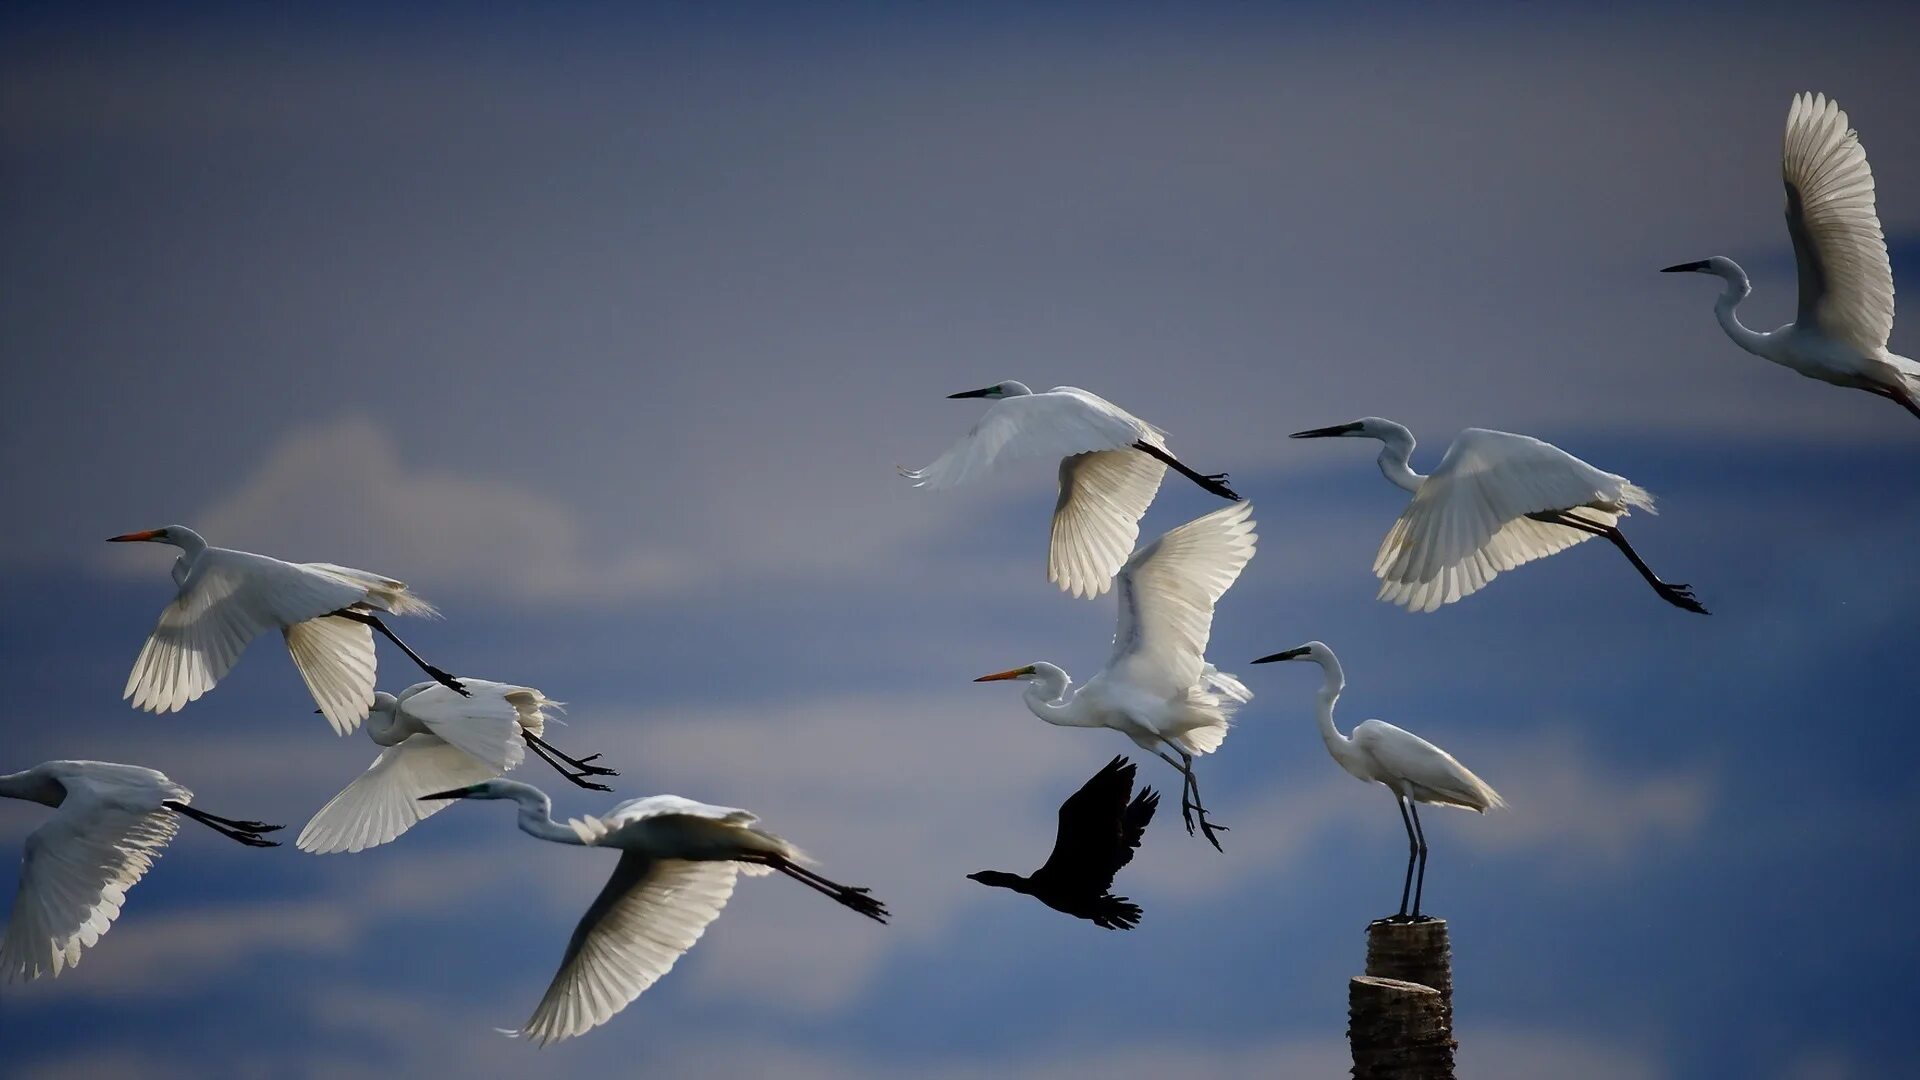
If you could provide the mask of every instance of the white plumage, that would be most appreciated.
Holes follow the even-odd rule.
[[[1481,813],[1506,805],[1498,793],[1446,751],[1407,730],[1373,718],[1356,725],[1350,737],[1341,734],[1334,723],[1333,708],[1346,683],[1336,654],[1324,642],[1314,642],[1255,660],[1255,664],[1305,659],[1321,665],[1325,681],[1318,695],[1318,724],[1327,750],[1342,769],[1359,780],[1382,784],[1395,794],[1409,838],[1409,861],[1398,917],[1419,919],[1427,848],[1415,804],[1424,803],[1459,807]],[[1412,888],[1412,911],[1408,910],[1408,889]],[[1414,874],[1418,857],[1418,879]]]
[[[1817,380],[1886,396],[1920,416],[1920,364],[1888,350],[1894,315],[1894,288],[1887,248],[1877,214],[1874,178],[1864,150],[1844,111],[1823,95],[1798,94],[1791,103],[1783,141],[1782,174],[1785,190],[1785,218],[1797,261],[1798,301],[1795,320],[1769,332],[1752,331],[1739,322],[1734,308],[1752,291],[1749,279],[1736,262],[1723,256],[1667,267],[1665,272],[1699,272],[1721,277],[1727,285],[1716,304],[1716,315],[1728,336],[1743,349]]]
[[[419,800],[425,794],[466,786],[503,774],[520,764],[527,750],[522,732],[543,736],[548,710],[558,706],[535,688],[464,677],[461,681],[471,696],[464,697],[435,682],[421,682],[395,695],[377,692],[365,731],[383,750],[370,767],[315,814],[297,838],[296,847],[312,853],[356,852],[392,841],[416,823],[445,807],[446,802]]]
[[[59,760],[0,777],[0,797],[30,801],[57,808],[51,820],[27,836],[19,886],[0,944],[0,976],[9,981],[57,975],[78,963],[84,950],[94,946],[119,916],[128,890],[143,877],[178,831],[177,813],[192,817],[249,846],[275,846],[257,835],[278,828],[260,823],[232,821],[189,808],[194,794],[156,770],[136,766],[87,760]]]
[[[266,630],[281,629],[292,657],[319,708],[338,734],[350,733],[366,715],[373,699],[377,661],[370,631],[380,613],[433,616],[435,609],[396,579],[328,563],[291,563],[265,556],[210,546],[193,530],[177,525],[112,538],[115,542],[146,541],[169,544],[183,549],[171,572],[179,592],[140,651],[122,694],[137,708],[160,713],[176,711],[213,688],[230,671],[248,644]],[[339,612],[354,612],[365,620],[337,616]],[[444,674],[422,663],[437,678]]]
[[[1431,475],[1416,474],[1408,465],[1415,442],[1410,430],[1392,421],[1370,416],[1347,424],[1295,433],[1293,438],[1354,437],[1377,439],[1384,444],[1377,461],[1384,476],[1414,496],[1381,543],[1372,568],[1381,582],[1379,598],[1417,612],[1429,612],[1479,591],[1499,574],[1597,536],[1605,537],[1627,556],[1660,596],[1684,609],[1705,613],[1685,585],[1661,581],[1634,553],[1616,524],[1634,508],[1654,512],[1653,496],[1624,477],[1601,470],[1546,442],[1524,435],[1472,428],[1461,431]]]
[[[1139,521],[1155,496],[1169,463],[1214,494],[1239,499],[1223,482],[1225,475],[1201,476],[1179,464],[1167,449],[1163,432],[1093,393],[1066,385],[1037,394],[1021,383],[1009,381],[951,397],[984,397],[995,401],[968,433],[925,469],[899,471],[917,486],[939,491],[974,481],[1011,462],[1058,460],[1060,493],[1051,528],[1048,579],[1075,596],[1089,598],[1103,594],[1138,540]]]
[[[509,799],[519,804],[518,827],[533,836],[560,843],[621,849],[622,855],[611,876],[574,931],[555,977],[521,1033],[541,1045],[579,1035],[607,1021],[662,977],[695,944],[731,897],[737,872],[764,874],[777,870],[882,923],[887,911],[864,890],[837,884],[799,865],[805,856],[789,842],[758,827],[756,817],[748,811],[664,795],[622,801],[606,814],[573,819],[562,825],[551,819],[549,797],[531,785],[497,779],[422,797],[429,799]]]
[[[1182,811],[1191,833],[1195,810],[1208,839],[1219,846],[1200,803],[1191,759],[1219,748],[1237,707],[1251,700],[1251,693],[1234,677],[1219,671],[1204,659],[1215,606],[1252,558],[1257,539],[1251,504],[1242,503],[1212,513],[1176,528],[1134,554],[1116,576],[1117,621],[1113,651],[1106,667],[1076,690],[1065,670],[1045,662],[982,677],[976,681],[1020,680],[1026,684],[1022,699],[1041,720],[1060,726],[1112,728],[1176,766],[1186,778]]]

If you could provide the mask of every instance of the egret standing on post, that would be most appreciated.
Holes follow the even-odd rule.
[[[738,872],[761,876],[776,870],[883,924],[889,913],[866,889],[840,885],[799,865],[806,857],[790,842],[756,827],[757,818],[746,810],[703,804],[667,794],[623,801],[606,814],[555,823],[547,794],[523,782],[495,779],[467,787],[426,795],[422,799],[508,799],[519,805],[518,827],[534,837],[559,843],[620,849],[622,853],[611,877],[579,923],[544,998],[520,1033],[542,1045],[581,1034],[609,1020],[671,969],[680,956],[691,948],[730,899]]]
[[[1665,582],[1636,553],[1615,523],[1634,507],[1654,512],[1652,495],[1620,476],[1602,471],[1552,445],[1528,436],[1471,428],[1460,432],[1431,476],[1414,473],[1409,464],[1416,440],[1405,426],[1376,416],[1291,435],[1297,439],[1336,437],[1372,438],[1384,444],[1376,461],[1384,477],[1415,496],[1382,543],[1373,568],[1382,585],[1377,598],[1427,613],[1478,591],[1500,573],[1599,535],[1617,547],[1662,599],[1686,611],[1708,614],[1687,585]]]
[[[0,975],[7,981],[57,975],[79,962],[83,949],[94,946],[120,913],[128,890],[142,878],[178,831],[177,815],[190,818],[246,846],[278,846],[260,835],[279,830],[280,826],[220,817],[192,807],[193,793],[156,770],[131,765],[83,760],[59,760],[0,777],[0,797],[36,802],[57,809],[51,820],[27,837],[19,887],[0,947]]]
[[[1768,332],[1750,330],[1739,321],[1734,310],[1752,291],[1748,276],[1736,262],[1723,256],[1666,267],[1662,272],[1699,272],[1721,277],[1727,284],[1714,309],[1726,334],[1742,349],[1815,379],[1884,396],[1920,417],[1920,363],[1887,351],[1894,317],[1894,288],[1888,252],[1877,214],[1874,181],[1866,154],[1844,111],[1823,95],[1795,95],[1786,125],[1783,154],[1785,216],[1797,264],[1798,302],[1795,321]]]
[[[1137,542],[1139,522],[1157,492],[1166,469],[1171,467],[1210,493],[1236,502],[1241,498],[1226,485],[1227,474],[1199,474],[1175,458],[1167,448],[1163,432],[1096,395],[1067,385],[1037,394],[1020,382],[1010,381],[949,397],[993,399],[995,403],[963,438],[923,470],[899,470],[918,487],[942,489],[961,485],[1015,459],[1058,459],[1060,493],[1052,521],[1048,579],[1076,597],[1091,598],[1103,594]]]
[[[1207,840],[1220,849],[1215,832],[1229,830],[1208,820],[1193,771],[1193,757],[1215,751],[1224,740],[1233,713],[1253,696],[1241,682],[1204,660],[1216,604],[1253,556],[1257,537],[1250,504],[1244,503],[1214,512],[1176,528],[1134,554],[1117,575],[1118,624],[1108,665],[1075,691],[1065,670],[1044,661],[978,678],[977,682],[1015,680],[1027,683],[1022,699],[1037,718],[1058,726],[1114,729],[1182,771],[1184,779],[1181,813],[1191,836],[1197,820]]]
[[[249,643],[261,633],[278,627],[315,701],[338,734],[349,733],[367,715],[373,701],[377,660],[370,630],[379,630],[438,682],[464,696],[467,692],[450,675],[426,662],[387,627],[380,613],[434,616],[435,608],[410,592],[403,582],[368,572],[327,563],[292,563],[261,555],[209,546],[198,533],[182,525],[110,537],[110,542],[157,542],[182,549],[171,571],[179,592],[140,652],[123,693],[136,708],[159,713],[177,711],[213,688],[231,669]]]
[[[1419,921],[1427,849],[1416,806],[1421,803],[1460,807],[1481,813],[1506,805],[1498,793],[1445,751],[1410,732],[1373,718],[1356,725],[1350,739],[1334,726],[1333,708],[1345,685],[1344,673],[1333,651],[1319,640],[1311,643],[1252,661],[1257,664],[1302,659],[1318,663],[1324,671],[1324,684],[1318,695],[1318,717],[1321,734],[1331,756],[1348,773],[1361,781],[1378,782],[1394,793],[1409,840],[1409,860],[1397,920]],[[1411,914],[1408,908],[1409,887],[1413,893]]]

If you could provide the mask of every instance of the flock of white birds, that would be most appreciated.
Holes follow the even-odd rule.
[[[519,1033],[543,1045],[603,1024],[674,966],[727,904],[738,874],[780,873],[877,922],[889,913],[868,891],[823,878],[792,843],[760,827],[752,812],[662,794],[624,801],[603,814],[556,822],[543,791],[502,777],[531,751],[575,785],[603,791],[614,770],[565,754],[544,738],[554,702],[535,688],[452,675],[428,663],[388,628],[386,617],[435,613],[400,580],[328,563],[297,563],[211,546],[190,528],[174,526],[112,538],[175,546],[175,596],[139,654],[124,693],[139,710],[176,712],[214,688],[258,635],[279,630],[318,710],[340,735],[362,725],[382,750],[371,766],[322,808],[298,835],[297,846],[311,853],[355,852],[390,842],[454,799],[504,799],[517,803],[519,828],[541,840],[621,851],[613,873],[576,928],[546,994]],[[1118,620],[1109,664],[1077,688],[1064,669],[1040,661],[977,680],[1023,682],[1025,705],[1047,724],[1116,730],[1180,771],[1185,825],[1219,848],[1221,827],[1202,806],[1194,759],[1217,750],[1251,691],[1205,658],[1215,606],[1256,553],[1253,513],[1219,474],[1199,474],[1175,457],[1162,431],[1093,394],[1069,386],[1038,393],[1015,381],[953,396],[994,402],[966,436],[925,469],[902,474],[930,490],[961,485],[1018,460],[1058,461],[1059,489],[1047,561],[1050,581],[1077,598],[1116,592]],[[1460,433],[1430,476],[1412,471],[1413,434],[1393,421],[1370,417],[1294,435],[1376,439],[1381,473],[1411,496],[1373,561],[1382,599],[1422,613],[1464,599],[1514,567],[1603,536],[1668,604],[1704,615],[1690,587],[1659,578],[1618,527],[1632,509],[1654,509],[1649,492],[1537,438],[1474,428]],[[1739,266],[1723,256],[1667,268],[1716,274],[1729,284],[1715,306],[1721,325],[1740,347],[1817,379],[1886,396],[1920,416],[1920,364],[1888,352],[1894,292],[1867,159],[1842,110],[1822,96],[1798,95],[1789,112],[1783,159],[1787,222],[1798,266],[1797,320],[1764,334],[1743,327],[1734,310],[1751,289]],[[215,815],[194,806],[192,792],[151,768],[62,759],[0,777],[0,795],[55,807],[53,818],[27,838],[20,884],[0,945],[0,968],[9,980],[61,974],[104,935],[135,885],[187,817],[248,846],[271,847],[276,825]],[[1324,669],[1318,722],[1329,753],[1345,771],[1393,793],[1410,843],[1398,919],[1419,919],[1426,847],[1416,808],[1422,802],[1484,811],[1503,804],[1496,791],[1432,742],[1375,719],[1341,734],[1332,713],[1346,680],[1333,650],[1318,640],[1253,662],[1309,660]],[[1169,468],[1233,504],[1180,526],[1136,550],[1140,522]],[[376,690],[376,631],[432,677],[395,695]]]

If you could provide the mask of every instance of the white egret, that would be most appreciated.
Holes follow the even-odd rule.
[[[1397,919],[1419,921],[1427,850],[1417,808],[1419,803],[1458,807],[1482,813],[1506,805],[1498,793],[1444,750],[1407,731],[1374,718],[1354,726],[1351,738],[1340,733],[1334,723],[1333,708],[1345,685],[1344,673],[1334,652],[1323,642],[1313,640],[1304,645],[1255,660],[1256,664],[1303,659],[1320,664],[1325,680],[1318,694],[1318,723],[1330,756],[1348,773],[1361,781],[1381,783],[1394,793],[1409,840],[1409,860]],[[1408,889],[1412,889],[1412,911],[1408,909]]]
[[[1112,728],[1183,772],[1182,814],[1190,835],[1197,815],[1207,841],[1220,848],[1215,832],[1227,829],[1208,821],[1192,766],[1194,757],[1216,751],[1225,737],[1233,713],[1253,696],[1241,682],[1204,660],[1215,606],[1253,556],[1257,537],[1249,503],[1220,509],[1172,530],[1133,555],[1117,574],[1118,622],[1109,664],[1076,691],[1064,669],[1042,662],[978,678],[977,682],[1016,680],[1026,683],[1023,700],[1036,717],[1056,726]]]
[[[1376,439],[1384,444],[1376,462],[1385,478],[1414,495],[1409,505],[1390,530],[1375,558],[1374,573],[1383,582],[1377,598],[1425,613],[1473,594],[1502,572],[1600,535],[1616,546],[1661,598],[1687,611],[1708,614],[1687,585],[1662,581],[1640,557],[1615,523],[1634,507],[1654,512],[1652,495],[1623,477],[1602,471],[1550,444],[1528,436],[1474,428],[1460,432],[1431,476],[1415,473],[1408,464],[1416,442],[1408,428],[1390,420],[1370,416],[1352,422],[1292,434],[1292,438],[1354,437]]]
[[[1012,460],[1058,459],[1060,492],[1053,519],[1049,559],[1049,580],[1076,597],[1091,598],[1103,594],[1138,539],[1139,521],[1155,496],[1167,467],[1173,468],[1210,493],[1236,502],[1241,498],[1226,485],[1227,473],[1201,475],[1176,459],[1166,447],[1164,432],[1092,393],[1067,385],[1037,394],[1018,381],[1009,381],[949,398],[986,398],[996,401],[964,437],[923,470],[899,470],[918,487],[944,489],[967,483]]]
[[[843,886],[799,865],[807,857],[788,841],[756,827],[757,817],[746,810],[699,803],[668,794],[623,801],[606,814],[555,823],[547,794],[528,784],[497,779],[421,797],[425,799],[508,799],[519,804],[518,828],[537,838],[570,845],[618,848],[622,853],[612,875],[577,926],[545,996],[519,1033],[543,1045],[584,1033],[608,1020],[664,975],[700,937],[730,899],[738,872],[759,875],[776,870],[883,924],[889,913],[865,888]]]
[[[969,880],[1035,897],[1051,908],[1112,930],[1129,930],[1138,925],[1142,912],[1138,905],[1110,893],[1115,877],[1132,859],[1157,808],[1159,797],[1149,786],[1132,793],[1136,769],[1133,763],[1117,755],[1060,806],[1054,846],[1044,865],[1030,875],[991,870],[968,874]]]
[[[36,802],[57,809],[49,821],[27,837],[19,887],[0,947],[0,971],[7,981],[57,975],[78,963],[84,949],[94,946],[120,913],[128,890],[141,879],[178,831],[177,815],[191,818],[248,847],[278,846],[262,836],[281,826],[225,818],[191,807],[193,793],[153,768],[86,760],[55,760],[0,777],[0,797]]]
[[[266,630],[281,629],[294,662],[321,711],[339,734],[349,733],[368,713],[374,694],[376,659],[370,628],[389,638],[433,679],[464,695],[458,682],[420,657],[388,628],[379,613],[434,616],[435,608],[410,592],[403,582],[365,571],[326,563],[291,563],[265,556],[211,546],[191,528],[175,525],[112,537],[109,542],[157,542],[182,549],[171,571],[179,592],[139,654],[123,692],[136,708],[161,713],[176,711],[213,688],[228,673],[249,643]]]
[[[535,688],[464,677],[465,698],[432,681],[415,684],[396,695],[378,691],[364,728],[375,743],[386,748],[361,776],[328,802],[303,829],[295,846],[312,853],[355,852],[390,842],[418,822],[445,807],[446,802],[421,802],[420,796],[497,777],[521,764],[527,747],[576,785],[606,792],[610,788],[584,779],[589,775],[619,775],[615,771],[590,764],[598,755],[576,760],[561,753],[543,738],[549,710],[560,706]]]
[[[1726,334],[1742,349],[1815,379],[1884,396],[1920,417],[1920,364],[1887,350],[1894,317],[1894,287],[1888,253],[1876,209],[1874,181],[1866,154],[1844,111],[1823,95],[1802,94],[1793,97],[1786,126],[1783,151],[1786,221],[1797,263],[1798,301],[1795,320],[1769,332],[1750,330],[1739,321],[1734,309],[1752,292],[1748,276],[1736,262],[1723,256],[1666,267],[1662,272],[1699,272],[1721,277],[1727,284],[1714,309]]]

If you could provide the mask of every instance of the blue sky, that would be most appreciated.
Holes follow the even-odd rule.
[[[83,756],[161,767],[216,812],[300,824],[374,757],[366,737],[333,738],[272,641],[181,715],[136,715],[116,695],[169,587],[162,552],[107,547],[101,537],[181,521],[221,543],[404,576],[447,613],[406,636],[443,667],[543,688],[570,705],[560,744],[616,763],[622,796],[662,791],[750,808],[897,912],[881,929],[780,881],[752,880],[675,972],[604,1029],[545,1052],[498,1039],[528,1014],[612,860],[519,836],[502,806],[456,806],[388,846],[350,857],[250,851],[191,829],[136,890],[111,934],[60,980],[0,989],[5,1076],[565,1076],[623,1061],[691,1077],[1329,1075],[1344,1067],[1345,978],[1359,970],[1365,921],[1394,907],[1404,841],[1387,796],[1339,773],[1311,726],[1316,672],[1245,661],[1317,637],[1338,649],[1351,678],[1342,725],[1376,715],[1445,744],[1509,798],[1487,818],[1433,811],[1429,907],[1452,920],[1461,1056],[1476,1077],[1887,1076],[1911,1060],[1915,932],[1890,919],[1920,882],[1910,704],[1920,440],[1897,407],[1801,379],[1738,352],[1712,323],[1712,284],[1655,273],[1672,262],[1728,253],[1754,272],[1753,325],[1791,317],[1792,278],[1777,181],[1779,131],[1793,91],[1823,89],[1847,106],[1873,160],[1899,281],[1920,265],[1920,143],[1912,138],[1914,12],[1888,7],[1584,11],[1360,9],[841,8],[825,13],[566,7],[465,13],[362,5],[310,11],[14,9],[0,21],[0,337],[12,382],[0,406],[0,466],[17,526],[1,536],[0,673],[12,693],[0,770]],[[979,411],[943,395],[1006,378],[1087,386],[1165,427],[1186,460],[1232,473],[1260,520],[1260,553],[1221,606],[1210,656],[1258,695],[1202,779],[1229,836],[1222,856],[1162,820],[1121,884],[1147,911],[1138,932],[1111,935],[963,878],[1044,858],[1057,802],[1124,744],[1115,735],[1049,730],[979,674],[1045,658],[1085,677],[1105,658],[1112,602],[1072,602],[1045,584],[1046,469],[935,497],[906,487],[893,467],[929,462]],[[1667,609],[1614,554],[1591,544],[1504,577],[1468,602],[1420,617],[1374,602],[1369,557],[1402,502],[1357,444],[1287,442],[1284,433],[1372,413],[1409,423],[1427,468],[1463,425],[1532,432],[1655,491],[1662,509],[1627,530],[1662,575],[1694,584],[1712,619]],[[1213,507],[1189,485],[1168,485],[1143,526],[1151,536]],[[13,852],[44,811],[0,805],[0,845]],[[611,801],[557,786],[534,768],[566,814]],[[414,681],[402,657],[382,656],[387,688]]]

